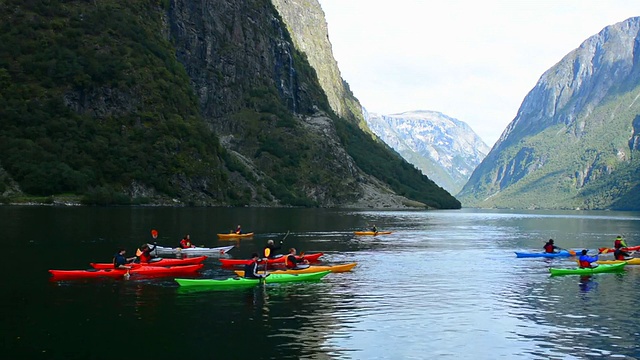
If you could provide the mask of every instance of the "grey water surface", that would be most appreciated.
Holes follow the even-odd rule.
[[[4,252],[2,260],[4,272],[2,342],[0,353],[6,359],[107,359],[120,358],[177,359],[550,359],[640,358],[640,324],[639,320],[640,267],[628,266],[621,274],[598,274],[591,277],[568,276],[550,277],[548,267],[575,267],[573,259],[516,258],[514,251],[540,251],[546,239],[553,238],[558,246],[575,249],[611,246],[616,235],[624,234],[631,245],[640,244],[640,213],[625,212],[460,210],[456,211],[368,211],[319,209],[99,207],[30,207],[0,206],[0,236]],[[276,284],[241,289],[192,291],[178,286],[172,278],[52,280],[47,269],[87,269],[90,262],[109,262],[119,246],[127,248],[129,256],[145,241],[151,241],[150,229],[159,231],[158,245],[173,246],[188,232],[195,244],[210,247],[235,245],[227,257],[244,259],[271,239],[278,241],[286,236],[282,251],[292,247],[307,253],[323,252],[322,264],[357,262],[358,266],[351,272],[330,274],[319,282]],[[221,268],[216,257],[210,257],[198,277],[222,279],[233,276],[233,272]],[[216,234],[227,232],[239,224],[256,236],[236,241],[218,240]],[[374,225],[393,234],[376,236],[356,236],[352,233]]]

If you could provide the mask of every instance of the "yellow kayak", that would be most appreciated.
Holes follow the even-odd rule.
[[[370,235],[374,236],[379,235],[391,234],[393,232],[389,231],[380,231],[376,232],[370,231],[355,231],[354,234],[357,235]]]
[[[628,263],[626,264],[629,265],[640,265],[640,258],[633,258],[629,260],[598,260],[597,263],[600,264],[616,264],[624,262]]]
[[[249,233],[238,234],[234,233],[218,234],[217,235],[219,239],[233,239],[249,237],[253,237],[254,233],[252,232]]]
[[[268,270],[269,273],[274,274],[291,274],[312,273],[326,271],[330,271],[335,273],[342,272],[347,272],[354,268],[358,263],[349,263],[347,264],[336,265],[326,266],[317,266],[313,265],[306,268],[301,269],[273,270],[274,271]],[[239,276],[244,277],[244,271],[240,270],[235,270],[235,273]]]

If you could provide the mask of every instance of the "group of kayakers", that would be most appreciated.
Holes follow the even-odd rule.
[[[627,246],[626,242],[623,237],[619,235],[614,241],[614,252],[613,252],[615,260],[630,260],[631,253],[624,250]],[[579,266],[581,268],[594,268],[598,266],[598,264],[594,264],[598,261],[598,256],[604,251],[599,251],[597,255],[593,256],[588,255],[588,249],[583,249],[580,253],[578,260]],[[543,247],[545,253],[553,253],[557,250],[565,250],[556,246],[553,239],[549,239]]]
[[[244,273],[246,278],[263,278],[269,275],[265,272],[260,274],[258,270],[260,262],[264,262],[266,270],[269,259],[273,259],[282,256],[286,256],[284,263],[286,268],[289,269],[303,268],[309,262],[303,258],[303,255],[299,257],[297,255],[297,250],[293,247],[289,249],[288,254],[284,255],[278,255],[274,252],[281,249],[283,241],[280,241],[278,245],[275,244],[274,240],[269,239],[262,250],[262,257],[256,252],[252,254],[251,259],[252,260],[250,264],[245,265]]]
[[[131,266],[126,265],[132,263],[146,263],[150,262],[153,257],[151,253],[156,247],[155,242],[153,247],[150,247],[149,244],[145,243],[138,248],[136,252],[136,256],[130,257],[125,257],[126,249],[122,248],[118,249],[118,252],[114,256],[113,260],[114,268],[119,269],[131,269]]]

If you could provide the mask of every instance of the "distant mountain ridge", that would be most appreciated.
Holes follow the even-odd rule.
[[[525,98],[516,116],[458,195],[464,206],[525,208],[640,209],[640,163],[638,151],[638,141],[640,134],[640,17],[633,17],[604,29],[584,42],[541,76],[538,82]]]
[[[381,115],[363,110],[368,125],[377,136],[401,155],[404,159],[413,164],[431,179],[450,193],[455,194],[462,189],[476,167],[484,158],[490,149],[472,129],[469,125],[457,119],[448,116],[436,111],[419,110],[387,115]]]

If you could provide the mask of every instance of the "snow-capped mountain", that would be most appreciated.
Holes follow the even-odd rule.
[[[438,112],[422,110],[405,112],[397,114],[383,115],[368,112],[363,108],[365,120],[372,131],[383,141],[399,153],[402,157],[422,171],[426,175],[440,186],[452,194],[457,194],[469,178],[475,168],[484,158],[490,149],[482,140],[466,123]]]

